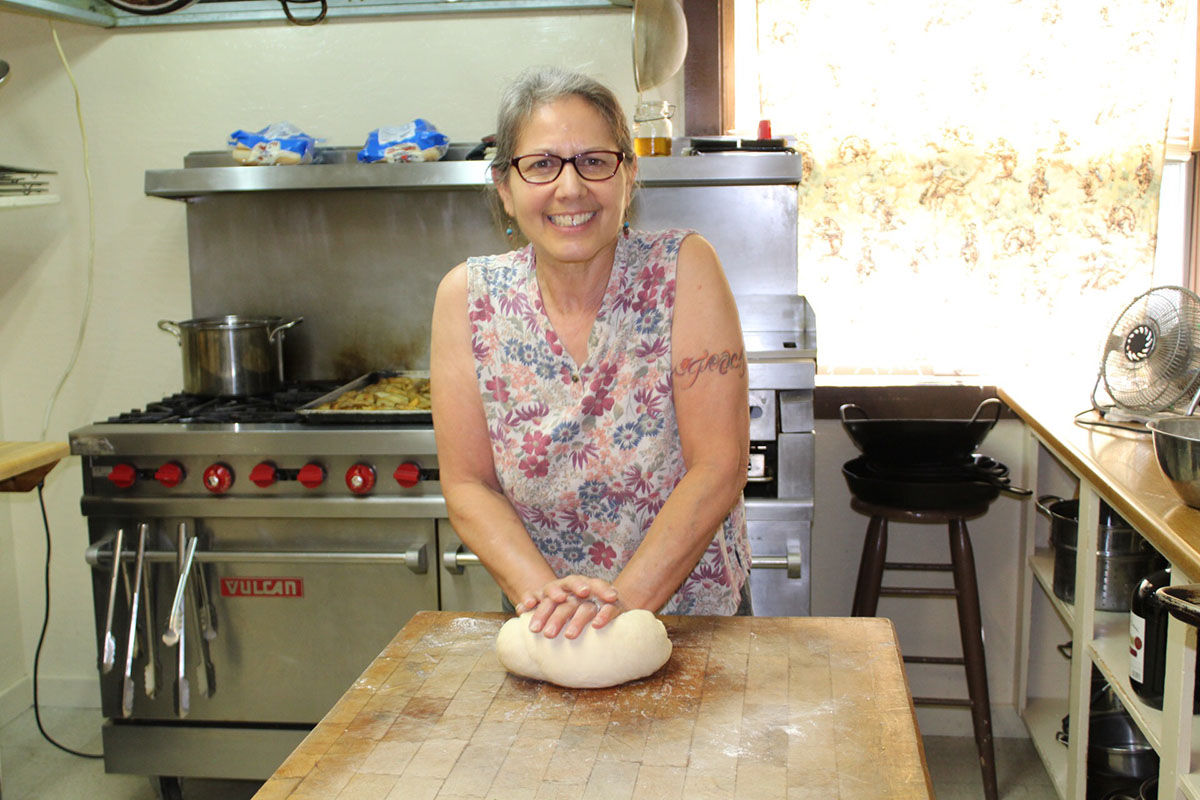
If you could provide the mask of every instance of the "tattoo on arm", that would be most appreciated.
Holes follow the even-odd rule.
[[[722,374],[733,373],[744,377],[746,370],[744,351],[735,352],[727,350],[712,355],[706,350],[703,354],[697,357],[684,357],[673,369],[673,374],[677,381],[683,381],[676,384],[678,388],[687,388],[694,385],[702,373],[711,372]]]

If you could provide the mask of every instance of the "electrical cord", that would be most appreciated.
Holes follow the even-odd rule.
[[[1076,414],[1074,418],[1075,424],[1085,427],[1113,428],[1140,435],[1148,435],[1152,432],[1141,424],[1126,424],[1095,420],[1087,420],[1081,419],[1082,415],[1093,413],[1097,409],[1087,409]]]
[[[82,113],[80,93],[74,76],[61,45],[54,22],[49,22],[54,43],[73,90],[77,120],[81,136],[84,175],[87,190],[88,210],[88,256],[86,272],[86,285],[85,302],[77,336],[69,362],[58,383],[46,407],[42,426],[41,439],[46,440],[51,415],[63,387],[76,366],[81,350],[89,318],[93,298],[96,230],[93,186],[90,165],[90,151]]]
[[[90,759],[102,759],[104,754],[91,754],[71,749],[52,738],[44,728],[40,714],[38,683],[40,656],[47,632],[50,614],[50,585],[51,539],[46,509],[43,496],[44,481],[40,481],[36,486],[45,533],[46,548],[45,571],[45,595],[43,623],[35,652],[33,671],[33,706],[37,727],[42,736],[51,744],[69,754]]]

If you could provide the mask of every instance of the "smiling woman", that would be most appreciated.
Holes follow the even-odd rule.
[[[586,76],[555,69],[525,73],[502,97],[492,179],[512,236],[518,228],[529,244],[507,253],[470,259],[452,270],[440,285],[434,311],[431,361],[432,401],[443,491],[454,528],[490,571],[516,610],[529,612],[530,632],[576,639],[588,625],[601,629],[627,610],[712,614],[749,613],[749,549],[742,496],[748,458],[748,395],[744,348],[732,295],[712,246],[690,230],[632,231],[625,221],[637,171],[627,119],[611,92]]]

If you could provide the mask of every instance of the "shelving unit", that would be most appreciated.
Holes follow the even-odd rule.
[[[1178,792],[1191,800],[1200,800],[1200,755],[1200,717],[1191,714],[1197,631],[1172,618],[1168,627],[1165,694],[1162,711],[1149,706],[1134,692],[1129,680],[1129,613],[1096,611],[1097,531],[1101,502],[1107,503],[1169,560],[1175,583],[1191,583],[1190,575],[1200,575],[1200,512],[1183,505],[1160,476],[1149,437],[1124,436],[1073,426],[1074,409],[1037,408],[1036,415],[1002,388],[1000,395],[1028,424],[1025,484],[1045,489],[1037,473],[1042,453],[1078,483],[1079,512],[1074,604],[1061,601],[1053,592],[1054,551],[1033,545],[1037,514],[1031,508],[1023,529],[1028,568],[1021,598],[1026,613],[1049,615],[1046,605],[1071,633],[1072,653],[1069,686],[1064,686],[1065,698],[1024,697],[1022,714],[1032,740],[1061,798],[1085,800],[1087,779],[1086,734],[1090,712],[1092,668],[1098,669],[1160,758],[1158,800],[1174,800]],[[1027,694],[1030,669],[1038,664],[1027,632],[1022,642],[1020,687]],[[1067,748],[1054,738],[1069,713],[1071,735]],[[1031,603],[1032,592],[1044,596],[1049,604]]]
[[[61,199],[58,195],[50,194],[39,194],[35,195],[26,195],[11,197],[0,197],[0,208],[9,208],[28,207],[46,205],[59,203]]]

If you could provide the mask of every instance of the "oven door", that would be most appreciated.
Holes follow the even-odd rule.
[[[123,553],[111,619],[116,655],[114,667],[100,675],[103,714],[110,719],[215,721],[266,724],[316,724],[415,612],[438,607],[433,519],[377,518],[159,518],[147,520],[92,516],[89,520],[93,543],[88,556],[93,565],[99,652],[103,658],[111,588],[112,541],[117,528],[124,529]],[[136,657],[129,663],[133,689],[132,702],[122,709],[138,523],[149,523]],[[178,539],[180,527],[198,542],[183,593],[184,700],[180,693],[179,648],[163,642],[179,585]],[[152,627],[147,638],[145,609],[148,604]]]
[[[751,549],[752,571],[750,582],[754,616],[808,616],[811,612],[811,532],[813,505],[811,500],[800,501],[747,498],[746,503],[747,531]]]

